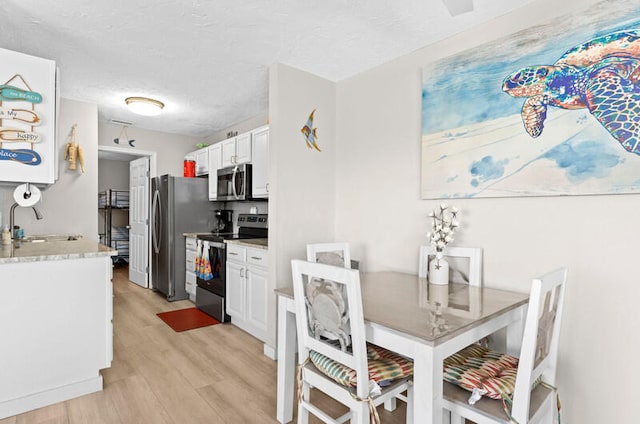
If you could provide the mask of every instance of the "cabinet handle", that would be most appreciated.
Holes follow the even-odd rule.
[[[236,256],[238,255],[238,253],[228,252],[229,255]]]
[[[246,269],[246,278],[248,279],[249,278],[249,274],[250,270],[248,269]]]
[[[261,259],[263,258],[259,257],[252,256],[251,259],[258,260],[263,260]]]
[[[244,272],[244,268],[241,268],[240,271],[240,277],[243,278],[245,277]]]
[[[266,191],[269,192],[269,183],[266,183]]]

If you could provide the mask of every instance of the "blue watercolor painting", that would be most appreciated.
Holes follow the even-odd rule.
[[[488,197],[640,193],[640,7],[637,2],[622,0],[617,2],[615,10],[604,3],[593,5],[588,9],[474,48],[423,67],[422,98],[422,199]]]

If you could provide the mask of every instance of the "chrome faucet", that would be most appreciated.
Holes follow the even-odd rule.
[[[11,239],[15,239],[14,229],[14,225],[15,221],[14,219],[15,209],[20,205],[17,203],[15,203],[11,206],[10,211],[10,225]],[[43,216],[39,210],[35,208],[35,206],[30,207],[33,209],[36,219],[39,220],[43,219]]]

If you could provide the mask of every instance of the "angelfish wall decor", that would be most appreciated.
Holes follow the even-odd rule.
[[[306,124],[302,127],[301,131],[303,134],[308,148],[311,149],[315,148],[319,152],[322,150],[317,146],[317,141],[316,128],[313,128],[314,112],[315,114],[316,108],[310,114]]]

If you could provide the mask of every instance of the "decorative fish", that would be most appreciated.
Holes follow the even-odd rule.
[[[26,131],[20,129],[5,127],[0,127],[0,143],[13,143],[20,142],[33,143],[37,143],[41,141],[41,137],[39,133]]]
[[[35,126],[40,125],[41,121],[39,115],[34,111],[26,109],[21,109],[6,107],[0,107],[0,119],[10,119],[16,121],[20,121],[30,125]]]
[[[18,149],[14,150],[8,149],[4,149],[0,148],[0,160],[6,160],[15,161],[23,164],[35,166],[41,164],[41,158],[39,154],[33,150],[25,149]]]
[[[313,128],[313,124],[314,114],[316,109],[314,109],[309,116],[307,123],[302,127],[301,131],[305,137],[305,142],[306,140],[307,147],[311,149],[314,148],[318,151],[322,151],[317,145],[317,141],[316,128]]]
[[[8,85],[0,85],[0,100],[5,101],[25,101],[30,102],[36,104],[41,103],[43,99],[41,94],[33,91],[28,91],[14,86]]]

